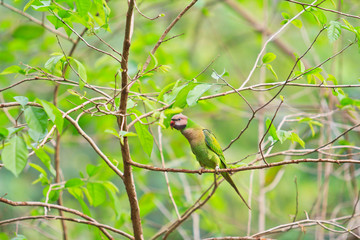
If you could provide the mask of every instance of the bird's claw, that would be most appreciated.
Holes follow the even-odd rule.
[[[216,166],[215,168],[215,172],[218,176],[219,174],[219,168],[220,170],[219,166]]]
[[[198,172],[199,175],[202,175],[203,171],[205,168],[203,167],[201,167]]]

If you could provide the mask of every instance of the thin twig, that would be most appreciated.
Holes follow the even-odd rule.
[[[107,229],[115,233],[117,233],[129,239],[135,239],[134,237],[129,234],[117,229],[107,225],[98,223],[96,222],[85,220],[71,218],[52,215],[38,215],[36,216],[26,216],[9,219],[1,221],[0,220],[0,225],[4,225],[12,223],[21,221],[38,219],[53,220],[64,220],[83,224],[95,226],[95,227]]]
[[[192,0],[190,4],[185,7],[179,14],[170,24],[165,30],[162,35],[157,42],[153,48],[150,53],[151,53],[146,60],[140,73],[140,74],[145,71],[149,64],[151,60],[151,55],[154,55],[157,50],[165,38],[166,36],[174,26],[189,9],[199,0]]]
[[[2,197],[0,197],[0,202],[16,207],[19,206],[25,206],[25,207],[29,206],[44,207],[47,209],[52,209],[50,208],[56,209],[73,214],[74,214],[92,222],[97,223],[98,223],[96,220],[77,210],[65,207],[61,205],[51,204],[40,202],[17,202],[6,199]],[[111,235],[110,234],[106,232],[106,230],[101,227],[99,228],[109,239],[113,239]]]
[[[167,172],[164,172],[164,174],[168,190],[169,196],[173,205],[178,218],[179,220],[181,217],[175,201],[173,197],[172,192],[170,187],[169,178]],[[161,126],[159,124],[158,128],[159,144],[159,150],[161,158],[162,166],[164,169],[165,167],[165,162],[163,153],[162,140]]]
[[[342,15],[348,17],[360,19],[360,16],[350,14],[335,10],[331,9],[329,9],[317,6],[320,4],[315,5],[306,3],[304,3],[292,0],[285,0],[288,2],[294,3],[299,5],[311,7],[317,8],[324,11],[335,13],[339,15]]]

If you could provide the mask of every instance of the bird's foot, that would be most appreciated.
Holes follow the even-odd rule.
[[[218,176],[219,175],[219,171],[218,170],[220,169],[219,166],[216,166],[215,168],[215,172]]]
[[[203,175],[202,174],[205,168],[203,167],[201,167],[198,172],[199,175]]]

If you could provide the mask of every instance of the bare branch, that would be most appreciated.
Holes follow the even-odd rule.
[[[315,5],[306,3],[304,3],[292,0],[285,0],[288,2],[294,3],[299,5],[311,7],[317,8],[321,10],[323,10],[329,12],[335,13],[339,15],[342,15],[347,17],[360,19],[360,16],[349,14],[339,11],[331,9],[329,9],[317,6],[320,4]]]
[[[38,219],[53,220],[64,220],[83,224],[90,225],[100,228],[107,229],[115,233],[117,233],[129,239],[135,239],[134,237],[122,231],[112,227],[106,225],[91,221],[84,220],[58,216],[52,215],[40,215],[36,216],[26,216],[9,219],[1,221],[0,220],[0,225],[4,225],[12,223],[21,221]]]
[[[96,220],[88,216],[81,212],[80,211],[65,207],[61,205],[50,204],[41,202],[16,202],[0,197],[0,202],[13,206],[29,206],[44,207],[48,209],[52,209],[51,208],[60,210],[66,212],[74,214],[92,222],[97,223],[98,223]],[[112,239],[112,237],[104,228],[100,227],[99,229],[110,239]]]
[[[166,36],[174,26],[189,9],[198,1],[196,0],[192,0],[192,2],[183,9],[179,14],[170,24],[165,30],[161,37],[160,38],[151,51],[151,53],[153,56],[165,38]],[[149,64],[151,59],[151,55],[149,55],[145,62],[141,71],[140,74],[145,71]]]

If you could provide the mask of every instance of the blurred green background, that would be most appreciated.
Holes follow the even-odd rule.
[[[270,35],[282,27],[287,16],[293,17],[302,10],[302,6],[284,1],[202,1],[197,2],[181,19],[165,38],[177,37],[162,43],[155,55],[158,64],[168,66],[168,71],[156,71],[142,77],[130,90],[156,97],[168,85],[177,81],[182,85],[196,77],[196,82],[214,84],[203,96],[230,91],[223,81],[212,77],[213,71],[224,74],[226,81],[238,89],[248,76],[264,43]],[[212,237],[245,236],[292,221],[297,212],[296,220],[305,219],[307,212],[311,218],[333,218],[352,214],[354,202],[358,194],[357,185],[351,184],[350,164],[328,165],[321,163],[304,163],[262,170],[242,171],[233,175],[233,179],[245,197],[252,191],[252,215],[227,183],[222,184],[207,204],[196,212],[169,236],[173,239],[187,239]],[[74,178],[82,178],[86,186],[90,181],[104,184],[99,191],[98,205],[91,204],[85,194],[83,198],[93,218],[100,222],[132,233],[128,201],[122,181],[113,173],[70,123],[66,121],[61,139],[61,168],[64,182]],[[318,87],[286,86],[281,93],[285,100],[273,122],[276,127],[286,118],[280,130],[295,132],[305,143],[305,149],[314,149],[328,142],[353,125],[345,116],[349,112],[359,114],[356,106],[341,106],[339,96],[334,96],[333,91]],[[5,7],[0,5],[0,72],[12,65],[39,67],[43,69],[47,60],[55,53],[69,52],[72,43],[59,36],[60,46],[54,34]],[[247,86],[285,81],[294,65],[294,57],[278,47],[280,43],[291,53],[301,56],[309,47],[323,26],[335,20],[344,25],[338,14],[321,11],[323,15],[308,11],[300,16],[296,26],[292,23],[275,38],[278,43],[270,42],[264,51],[274,53],[276,58],[271,64],[277,78],[260,61]],[[244,128],[253,114],[246,103],[237,93],[200,101],[195,106],[185,107],[184,113],[197,122],[213,131],[221,145],[225,148]],[[152,17],[163,14],[160,18],[150,21],[135,11],[135,22],[129,62],[129,75],[134,76],[144,63],[154,45],[169,24],[190,1],[137,1],[138,8],[146,15]],[[134,167],[134,176],[140,207],[145,239],[148,239],[164,226],[178,217],[170,200],[164,174]],[[257,114],[244,133],[224,154],[228,162],[249,163],[258,157],[259,142],[265,132],[265,118],[272,118],[280,102],[279,96]],[[85,66],[89,84],[105,87],[110,96],[116,80],[119,86],[119,64],[108,56],[92,50],[81,41],[72,56]],[[44,201],[44,184],[34,182],[39,176],[39,172],[28,165],[17,178],[4,168],[0,168],[0,196],[16,201]],[[171,191],[181,214],[213,183],[213,174],[168,173]],[[85,114],[79,121],[80,125],[94,140],[102,151],[122,169],[121,153],[118,139],[105,131],[116,128],[116,118],[112,116],[92,116]],[[92,32],[121,52],[127,6],[126,1],[109,1],[109,32],[97,26],[83,35],[85,40],[99,48],[111,52]],[[321,66],[323,78],[327,79],[331,73],[337,80],[337,84],[359,84],[359,49],[355,43],[340,55]],[[161,128],[166,167],[192,169],[200,168],[184,138],[179,132]],[[60,221],[30,221],[0,226],[0,239],[11,239],[16,231],[30,239],[61,239]],[[331,43],[325,30],[302,61],[308,70],[325,60],[354,40],[354,34],[343,29],[341,38]],[[26,96],[31,102],[38,98],[52,102],[55,83],[48,81],[27,81],[0,93],[2,102],[14,102],[13,96]],[[71,88],[90,98],[99,96],[96,92],[78,87],[60,84],[58,99],[59,109],[66,111],[85,101],[69,93]],[[144,151],[137,137],[129,137],[132,161],[161,167],[160,153],[155,143],[150,158]],[[269,90],[262,86],[263,91],[247,90],[240,93],[255,110],[272,98],[281,88]],[[0,203],[0,221],[10,218],[43,213],[43,208],[13,207]],[[93,227],[68,222],[70,239],[100,239],[99,231]],[[313,239],[321,234],[321,228],[307,227],[305,232],[298,228],[271,236],[278,239]],[[341,1],[326,1],[321,6],[356,15],[360,9],[360,2],[353,0]],[[138,109],[143,113],[158,108],[160,104],[130,94]],[[354,130],[337,141],[335,145],[359,145],[359,132]],[[0,89],[32,76],[12,75],[0,75]],[[303,148],[297,143],[288,141],[275,143],[270,153]],[[64,206],[84,211],[78,200],[65,189],[63,193]],[[31,7],[24,12],[53,27],[45,18],[51,13],[36,11]],[[359,99],[359,87],[342,88],[345,95],[354,100]],[[299,119],[328,113],[334,110],[337,112],[315,119],[313,134],[308,123]],[[305,157],[280,155],[267,159],[268,163]],[[4,111],[0,111],[0,127],[13,127]],[[21,11],[28,1],[3,1]],[[320,85],[318,77],[312,82],[304,76],[295,83]],[[148,126],[155,139],[159,141],[157,123]],[[19,116],[21,109],[17,107],[7,109],[13,118]],[[55,149],[50,141],[45,150],[51,157]],[[45,167],[34,154],[28,161]],[[74,22],[74,29],[80,33],[85,27],[78,22]],[[111,183],[119,190],[112,193],[104,186]],[[359,19],[346,18],[354,27],[359,26]],[[323,206],[324,188],[328,188],[327,206]],[[77,82],[77,77],[71,70],[67,78]],[[321,154],[313,153],[306,158],[321,158]],[[96,166],[96,172],[91,176],[90,165]],[[334,235],[326,230],[325,239],[329,239]],[[338,148],[330,151],[339,154],[345,150]],[[69,1],[54,1],[68,7]],[[265,142],[267,147],[271,144],[266,135]],[[360,173],[355,164],[355,178]],[[156,65],[153,57],[149,69]],[[53,208],[49,214],[56,215],[57,211]],[[269,34],[258,32],[257,26]],[[120,235],[112,235],[117,239],[123,239]],[[18,122],[25,123],[21,115]],[[77,39],[73,33],[70,38]]]

